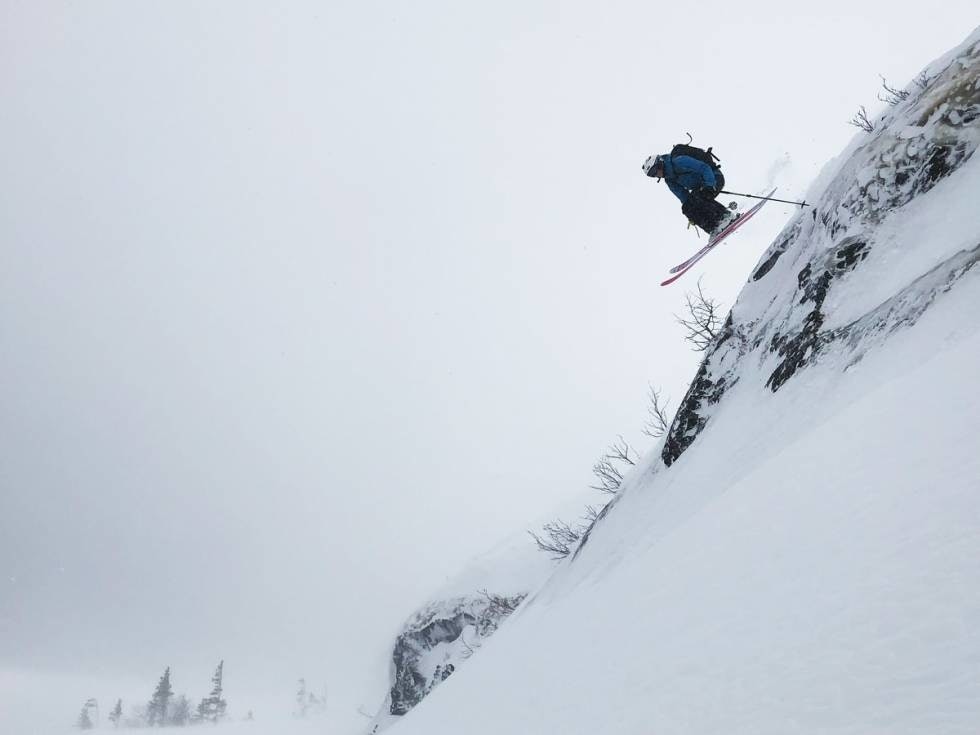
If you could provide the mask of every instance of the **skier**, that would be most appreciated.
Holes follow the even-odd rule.
[[[647,176],[665,180],[671,191],[682,202],[682,212],[690,222],[711,235],[717,234],[735,219],[736,214],[714,200],[724,185],[724,178],[720,170],[698,159],[688,155],[662,154],[648,157],[642,167]]]

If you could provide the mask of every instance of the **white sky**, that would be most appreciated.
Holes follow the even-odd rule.
[[[249,697],[303,677],[330,685],[337,706],[374,705],[382,694],[383,656],[401,620],[468,557],[570,502],[575,508],[597,454],[620,432],[640,444],[647,382],[662,385],[676,405],[696,364],[671,316],[701,272],[707,290],[728,304],[790,210],[776,206],[670,290],[656,285],[696,244],[667,189],[642,176],[639,163],[690,133],[721,154],[730,190],[757,192],[773,177],[784,195],[795,196],[856,131],[845,124],[860,104],[876,110],[879,72],[899,86],[969,33],[978,21],[974,2],[944,2],[941,17],[925,17],[920,3],[779,3],[521,2],[469,3],[49,2],[0,0],[0,663],[0,669],[144,682],[147,696],[164,665],[175,666],[176,689],[198,696],[219,657]]]

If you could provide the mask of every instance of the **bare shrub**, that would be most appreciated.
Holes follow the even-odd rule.
[[[598,519],[601,512],[591,505],[586,505],[586,511],[582,518],[588,528],[590,528]]]
[[[853,118],[847,123],[870,133],[874,131],[874,124],[869,120],[866,109],[862,104]]]
[[[879,75],[884,93],[879,92],[878,97],[879,100],[893,106],[898,104],[908,98],[910,93],[908,90],[895,88],[889,85],[883,75]]]
[[[598,482],[590,487],[606,494],[616,494],[624,477],[621,466],[634,466],[639,458],[638,453],[627,443],[623,437],[619,436],[618,441],[609,446],[606,451],[594,465],[592,471]]]
[[[720,306],[718,302],[704,294],[699,279],[696,292],[689,292],[685,294],[686,302],[686,313],[684,317],[675,314],[676,321],[686,329],[685,339],[693,345],[693,349],[698,352],[706,350],[714,340],[721,324],[720,311]]]
[[[549,554],[555,561],[567,557],[579,542],[591,529],[601,515],[601,510],[592,505],[586,505],[584,515],[573,525],[559,518],[544,524],[540,532],[528,531],[540,551]],[[593,467],[593,473],[598,481],[592,488],[611,495],[618,491],[623,481],[625,468],[635,466],[640,457],[638,452],[620,435],[614,443],[610,445]]]
[[[545,524],[542,528],[544,534],[540,535],[532,531],[528,531],[536,543],[539,550],[551,555],[553,559],[559,560],[567,556],[571,552],[571,548],[579,541],[583,528],[574,528],[560,518]]]
[[[665,435],[669,429],[670,425],[667,412],[667,406],[669,401],[661,398],[661,391],[655,388],[651,385],[648,392],[649,402],[647,409],[648,411],[648,418],[642,430],[643,434],[652,438],[658,439]]]
[[[502,618],[507,616],[514,612],[526,597],[526,594],[521,594],[509,597],[492,593],[489,593],[487,589],[478,590],[488,603],[488,613],[496,618]]]
[[[529,535],[533,538],[539,550],[549,554],[555,560],[559,560],[569,555],[584,535],[588,533],[600,516],[601,511],[591,505],[587,505],[584,514],[574,526],[564,521],[559,518],[544,525],[540,534],[528,530]],[[503,598],[501,605],[512,605],[515,609],[524,598]]]

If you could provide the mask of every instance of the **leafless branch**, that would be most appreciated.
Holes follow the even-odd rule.
[[[587,527],[591,527],[599,517],[599,511],[593,505],[587,505],[585,514],[582,516],[582,520],[587,524]]]
[[[589,487],[611,495],[616,493],[623,479],[623,475],[608,457],[604,456],[593,465],[592,472],[599,482]]]
[[[920,89],[925,90],[929,83],[929,78],[926,72],[922,71],[916,78],[914,82]]]
[[[700,352],[706,350],[714,340],[721,322],[718,312],[720,307],[717,301],[705,296],[699,279],[696,293],[689,292],[685,295],[686,301],[686,319],[675,314],[676,319],[686,330],[685,339],[692,344],[694,350]]]
[[[559,518],[543,525],[540,533],[528,530],[528,534],[533,538],[539,550],[549,554],[554,560],[560,560],[569,555],[582,538],[592,527],[601,514],[593,505],[587,505],[584,514],[576,525],[572,525]],[[640,458],[639,453],[620,435],[615,442],[608,447],[603,455],[593,466],[593,473],[598,481],[592,488],[607,494],[616,494],[625,478],[621,467],[631,467],[636,465]]]
[[[898,104],[908,98],[910,92],[907,90],[894,88],[889,85],[883,75],[880,75],[882,87],[884,91],[884,96],[881,92],[877,95],[879,100],[893,106]]]
[[[622,435],[618,435],[618,440],[611,445],[608,449],[607,455],[611,460],[615,460],[633,467],[639,459],[639,453],[624,439]]]
[[[649,398],[648,413],[648,419],[642,431],[646,435],[654,439],[658,439],[665,435],[669,429],[670,423],[667,413],[667,406],[669,401],[661,399],[661,393],[659,389],[655,389],[651,384],[648,394]]]
[[[869,133],[874,131],[874,125],[868,118],[866,108],[862,105],[859,110],[849,122],[849,124],[859,128]]]
[[[573,528],[567,523],[559,519],[545,524],[542,528],[543,536],[532,531],[528,531],[537,544],[539,550],[550,554],[555,561],[566,557],[571,551],[571,547],[578,542],[581,536],[581,530]]]
[[[623,437],[619,436],[618,441],[609,446],[604,454],[593,466],[593,474],[599,481],[590,488],[609,494],[615,494],[618,490],[624,477],[619,465],[634,466],[639,458],[638,452],[630,446]]]
[[[526,593],[510,597],[490,593],[485,589],[481,589],[480,594],[486,598],[488,602],[488,611],[497,618],[505,617],[513,613],[526,597]]]

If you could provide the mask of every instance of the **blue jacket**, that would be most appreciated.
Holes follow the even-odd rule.
[[[687,201],[690,191],[703,187],[716,187],[716,175],[710,166],[694,158],[682,155],[678,156],[662,155],[664,167],[664,178],[672,193],[681,201],[682,205]]]

